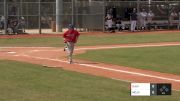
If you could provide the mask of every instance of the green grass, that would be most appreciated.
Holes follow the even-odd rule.
[[[14,38],[0,39],[0,46],[13,46],[11,47],[20,46],[33,46],[37,47],[35,46],[40,47],[50,47],[48,46],[54,47],[63,46],[64,44],[63,45],[63,40],[61,38],[55,37],[51,37],[47,38]]]
[[[78,44],[79,46],[100,45],[105,45],[118,44],[135,43],[139,43],[156,42],[175,42],[180,41],[180,33],[176,33],[172,32],[173,33],[165,34],[122,34],[98,35],[81,35]],[[61,37],[52,37],[48,38],[14,38],[4,39],[0,39],[0,46],[45,46],[56,47],[60,47],[64,46],[64,45],[63,41]]]
[[[180,101],[180,92],[173,91],[173,95],[171,96],[163,96],[141,97],[130,97],[129,92],[130,94],[129,87],[129,83],[118,81],[101,77],[91,76],[84,74],[68,71],[63,70],[59,68],[47,68],[37,65],[22,63],[13,61],[9,61],[1,60],[0,63],[0,101]]]
[[[146,43],[153,42],[151,43],[158,42],[176,42],[180,41],[180,33],[172,33],[174,32],[167,34],[117,34],[113,35],[113,34],[102,36],[101,35],[97,36],[84,36],[80,37],[80,39],[78,45],[82,46],[97,45],[104,45],[121,44],[138,43]]]
[[[139,48],[134,48],[118,49],[102,50],[98,50],[88,51],[87,53],[78,55],[77,57],[81,59],[85,59],[88,60],[101,62],[113,64],[120,65],[137,68],[141,69],[150,70],[167,73],[170,73],[180,75],[180,61],[179,63],[180,57],[180,46],[173,46],[171,47],[157,47]]]

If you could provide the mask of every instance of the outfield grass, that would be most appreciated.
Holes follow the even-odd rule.
[[[73,72],[63,70],[59,68],[47,68],[37,65],[22,63],[13,61],[9,61],[1,60],[0,63],[0,101],[180,101],[180,92],[173,91],[173,95],[171,96],[164,96],[142,97],[130,97],[129,84],[124,82],[114,80],[101,77],[91,76],[84,74]]]
[[[180,33],[172,33],[174,32],[167,34],[118,34],[96,35],[81,35],[78,44],[79,46],[102,45],[120,44],[133,43],[140,43],[157,42],[175,42],[180,41]],[[4,39],[0,39],[0,46],[41,46],[60,47],[64,46],[64,45],[63,41],[61,37],[51,37],[49,38],[14,38]]]
[[[77,57],[81,59],[85,59],[88,60],[101,62],[113,64],[126,66],[136,68],[148,70],[151,70],[161,72],[175,74],[180,75],[180,61],[179,63],[180,57],[180,46],[173,46],[169,47],[157,47],[135,48],[117,49],[102,50],[98,50],[88,51],[87,53],[78,55]]]

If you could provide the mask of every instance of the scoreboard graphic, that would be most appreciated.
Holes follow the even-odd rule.
[[[171,95],[171,91],[172,93],[171,89],[171,87],[172,89],[171,84],[167,83],[131,83],[131,96],[149,96],[164,95]]]

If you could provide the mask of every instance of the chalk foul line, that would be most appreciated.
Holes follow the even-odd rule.
[[[158,79],[171,81],[180,83],[180,80],[176,79],[169,78],[158,76],[151,75],[143,73],[135,72],[128,71],[116,69],[114,69],[106,67],[99,66],[87,64],[80,64],[74,63],[74,64],[86,67],[95,68],[105,70],[116,72],[129,74],[134,75],[148,77],[154,78]],[[38,57],[27,55],[13,55],[16,56],[22,56],[36,59],[47,60],[53,61],[57,62],[68,63],[67,61],[56,59],[46,58]]]

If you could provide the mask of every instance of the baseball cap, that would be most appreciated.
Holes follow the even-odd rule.
[[[73,24],[69,24],[68,28],[70,29],[74,29],[74,25]]]

